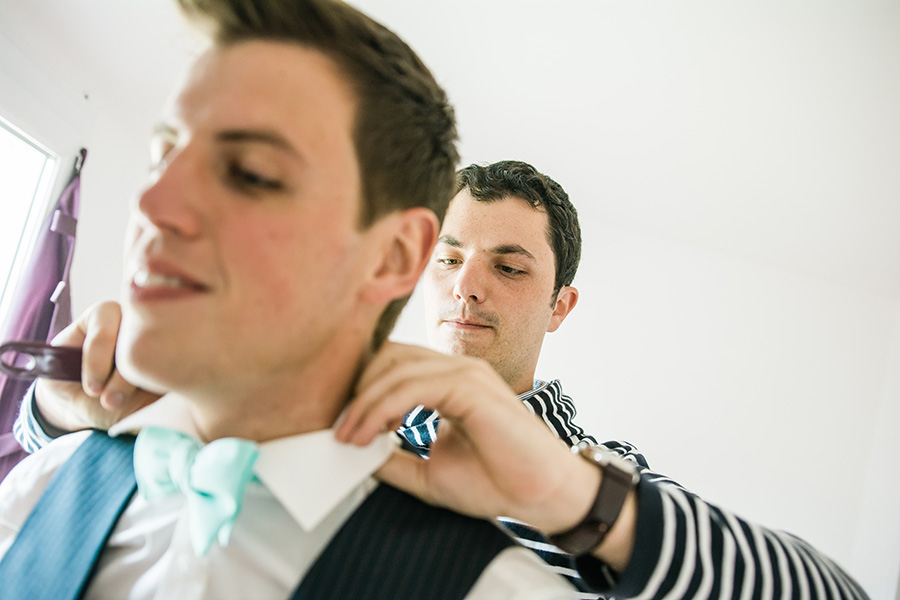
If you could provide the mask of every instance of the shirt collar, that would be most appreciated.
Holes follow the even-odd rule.
[[[312,530],[355,489],[367,481],[371,476],[389,457],[398,444],[398,438],[391,432],[380,434],[369,446],[361,447],[336,442],[332,428],[272,440],[258,444],[260,453],[254,468],[255,474],[305,530]],[[109,430],[110,436],[138,432],[141,428],[151,426],[167,427],[199,438],[185,399],[167,394],[155,402],[125,418]]]
[[[519,400],[524,402],[546,389],[556,387],[562,388],[561,387],[558,379],[548,383],[548,382],[542,380],[536,379],[533,382],[533,389],[518,395]]]

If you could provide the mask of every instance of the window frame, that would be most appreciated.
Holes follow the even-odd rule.
[[[12,260],[6,278],[0,270],[0,316],[5,314],[12,296],[9,292],[15,288],[15,282],[22,276],[22,272],[28,262],[38,240],[42,226],[54,202],[51,192],[61,179],[60,166],[60,157],[31,138],[24,132],[10,123],[0,113],[0,126],[14,136],[43,154],[46,158],[35,187]]]
[[[67,184],[76,158],[81,148],[86,147],[94,121],[94,115],[85,94],[68,88],[31,58],[12,40],[0,32],[0,101],[0,118],[10,130],[50,156],[53,163],[49,173],[43,175],[41,185],[33,201],[17,251],[4,289],[0,289],[0,316],[6,314],[13,295],[9,291],[14,289],[32,255],[41,227]]]

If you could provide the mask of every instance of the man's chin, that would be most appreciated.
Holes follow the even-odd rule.
[[[448,340],[444,340],[436,346],[436,349],[445,354],[456,356],[468,356],[478,358],[484,358],[487,353],[487,348],[480,344],[476,344],[469,340],[463,340],[456,338]]]
[[[124,343],[120,342],[116,350],[116,368],[124,379],[134,386],[152,393],[161,395],[169,391],[172,387],[164,381],[166,376],[171,374],[170,369],[166,364],[162,353],[152,351],[146,348],[142,349],[140,345]]]
[[[153,369],[143,368],[137,366],[126,361],[124,364],[117,364],[117,368],[124,379],[136,387],[158,395],[162,395],[170,391],[170,386],[164,384],[158,376],[154,376]]]

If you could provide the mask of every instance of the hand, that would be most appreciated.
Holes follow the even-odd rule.
[[[75,321],[54,338],[53,345],[83,346],[82,383],[65,382],[41,378],[37,382],[35,394],[38,408],[45,420],[55,427],[67,431],[73,431],[90,428],[107,429],[126,415],[155,401],[159,396],[133,386],[124,380],[114,366],[115,348],[121,316],[120,306],[114,302],[102,302],[92,306]]]
[[[376,474],[380,479],[432,503],[474,516],[490,518],[504,516],[522,520],[547,533],[562,531],[576,524],[592,504],[600,479],[600,471],[574,455],[542,423],[526,410],[500,376],[483,360],[461,356],[448,356],[418,347],[387,342],[363,372],[355,396],[336,432],[337,440],[365,446],[380,432],[397,428],[405,414],[420,404],[438,410],[441,416],[438,438],[431,448],[429,461],[399,450]]]

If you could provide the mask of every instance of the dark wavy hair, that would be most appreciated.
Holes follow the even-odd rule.
[[[562,186],[546,175],[538,171],[531,165],[522,161],[506,160],[483,166],[474,164],[457,171],[457,192],[465,190],[477,201],[491,202],[511,197],[522,199],[533,207],[546,213],[548,217],[548,240],[555,256],[556,265],[554,295],[564,286],[572,285],[581,258],[581,231],[576,210]]]

